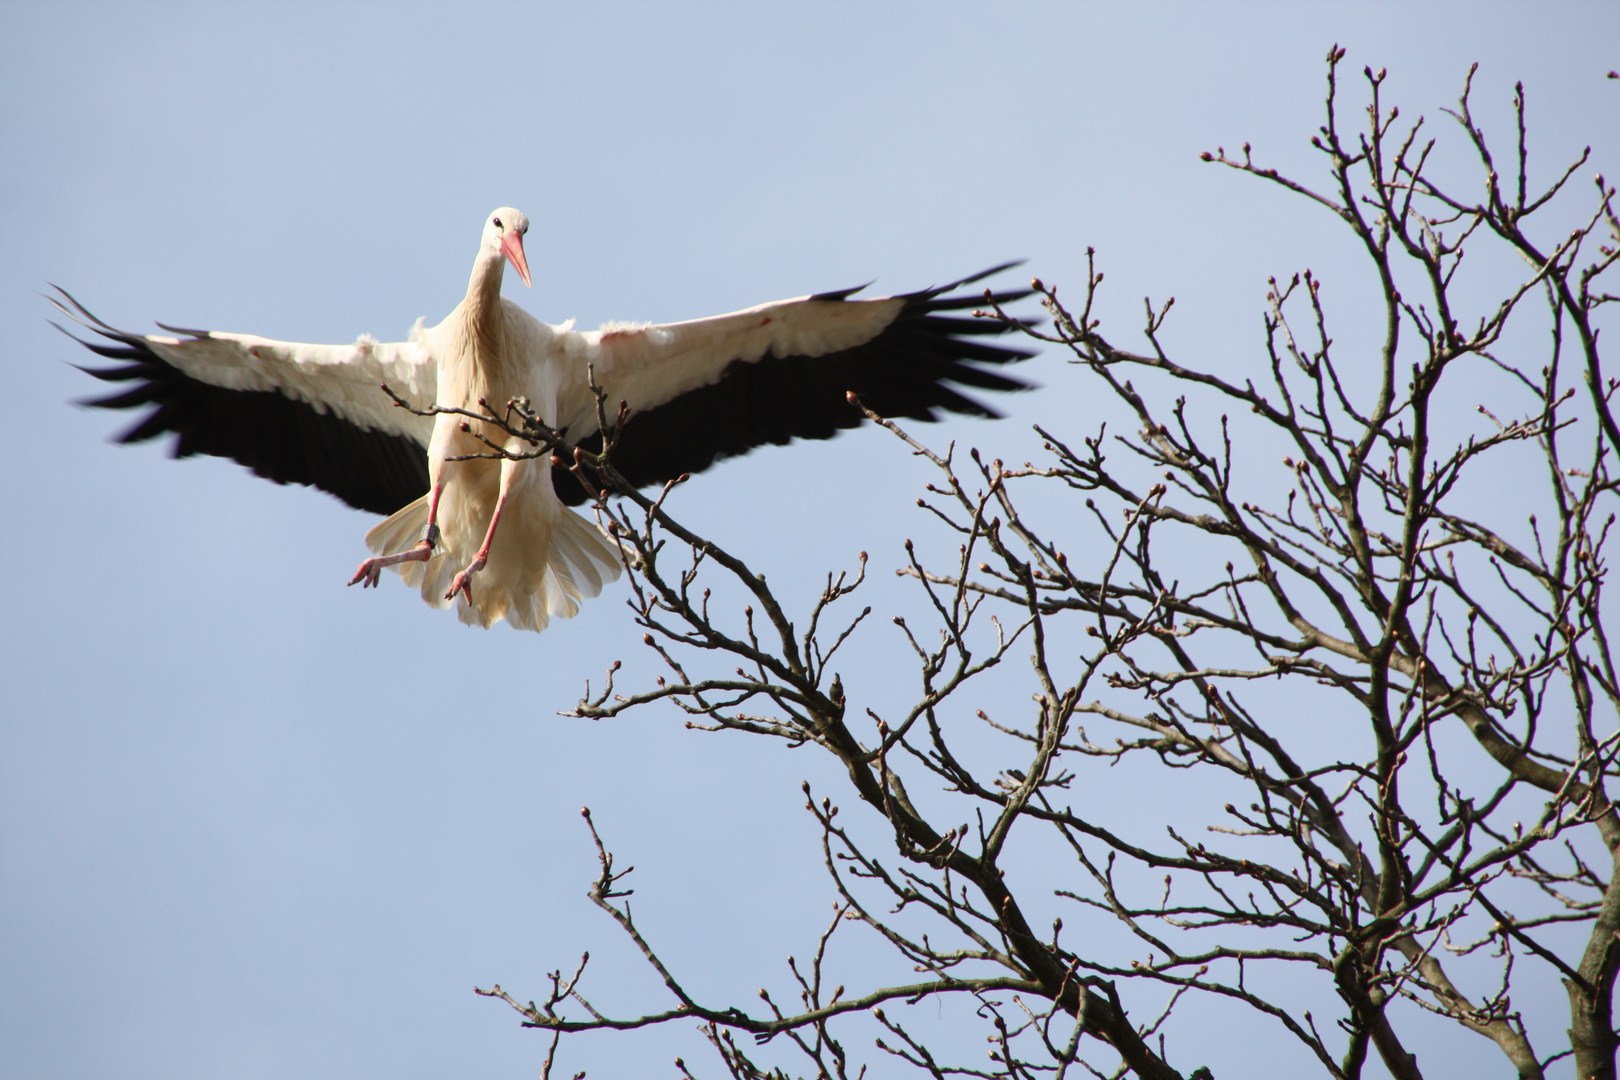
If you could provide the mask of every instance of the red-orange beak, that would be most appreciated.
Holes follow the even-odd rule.
[[[526,260],[521,233],[513,231],[505,234],[501,240],[501,247],[507,259],[523,280],[526,286],[532,287],[532,283]]]

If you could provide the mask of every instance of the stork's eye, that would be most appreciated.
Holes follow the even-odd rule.
[[[504,227],[503,224],[499,218],[495,218],[492,223],[497,227]]]

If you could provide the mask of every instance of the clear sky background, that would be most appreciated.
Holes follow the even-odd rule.
[[[0,3],[0,313],[11,408],[0,430],[6,594],[0,621],[0,1076],[26,1078],[533,1077],[545,1042],[471,987],[499,982],[526,999],[588,947],[598,1004],[621,1013],[666,1005],[661,989],[584,895],[595,861],[577,809],[587,804],[637,884],[637,920],[707,1000],[749,1006],[762,979],[786,997],[785,955],[808,953],[832,902],[798,781],[844,797],[836,774],[808,751],[691,733],[670,713],[599,725],[557,717],[614,658],[651,678],[620,587],[542,635],[466,629],[389,577],[377,593],[344,588],[373,520],[314,490],[272,486],[232,463],[107,444],[131,419],[71,406],[100,388],[70,366],[88,355],[46,325],[45,282],[62,284],[113,325],[144,331],[152,320],[306,341],[398,340],[419,315],[436,322],[461,298],[484,216],[503,203],[528,212],[532,292],[508,275],[507,294],[544,320],[684,319],[876,279],[875,291],[919,288],[1019,256],[1042,278],[1078,291],[1089,244],[1108,275],[1104,329],[1133,342],[1143,295],[1178,298],[1167,341],[1194,362],[1234,372],[1258,369],[1265,278],[1309,266],[1353,301],[1366,277],[1328,215],[1198,159],[1198,151],[1252,142],[1258,156],[1308,178],[1324,175],[1306,142],[1321,120],[1325,52],[1346,45],[1348,71],[1388,66],[1390,99],[1437,122],[1478,60],[1477,103],[1489,133],[1507,137],[1513,81],[1526,82],[1538,176],[1595,142],[1599,168],[1620,176],[1619,6],[1606,4],[1344,4],[352,5],[93,5]],[[909,505],[924,474],[881,432],[863,431],[823,444],[759,451],[694,480],[676,508],[807,599],[819,574],[872,552],[879,614],[914,602],[890,577],[905,537],[930,531]],[[1056,357],[1023,365],[1044,388],[1006,403],[1010,418],[923,430],[1022,461],[1036,419],[1079,433],[1109,416]],[[1278,1031],[1233,1041],[1228,1014],[1198,1006],[1176,1035],[1181,1063],[1209,1063],[1217,1076],[1291,1076],[1304,1064]],[[723,1071],[692,1029],[565,1043],[564,1075],[666,1076],[677,1052],[710,1077]],[[879,620],[844,675],[857,701],[900,698],[880,657],[897,643]],[[1435,1026],[1460,1052],[1451,1076],[1504,1071],[1493,1047]],[[845,953],[851,986],[884,962]],[[1097,799],[1133,798],[1098,777]]]

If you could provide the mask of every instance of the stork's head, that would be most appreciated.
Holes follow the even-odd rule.
[[[522,212],[510,207],[503,207],[492,212],[486,222],[482,240],[483,250],[491,254],[499,253],[509,261],[528,287],[532,284],[523,246],[523,238],[529,227],[529,221]]]

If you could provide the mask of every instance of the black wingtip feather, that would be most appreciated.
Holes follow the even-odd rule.
[[[197,339],[204,339],[209,337],[209,332],[205,331],[176,327],[165,324],[161,322],[154,322],[159,328],[171,333],[185,335]]]
[[[982,293],[963,296],[928,300],[929,310],[936,311],[961,310],[983,308],[993,304],[1005,306],[1022,300],[1033,294],[1033,290],[1023,289],[1003,292],[995,292],[987,297]]]
[[[869,281],[865,284],[845,289],[813,294],[808,298],[813,301],[834,302],[841,302],[862,291],[869,287],[873,283]]]
[[[144,368],[140,365],[131,365],[115,368],[92,368],[79,365],[70,365],[78,370],[99,380],[107,382],[118,382],[129,381],[143,376]]]

